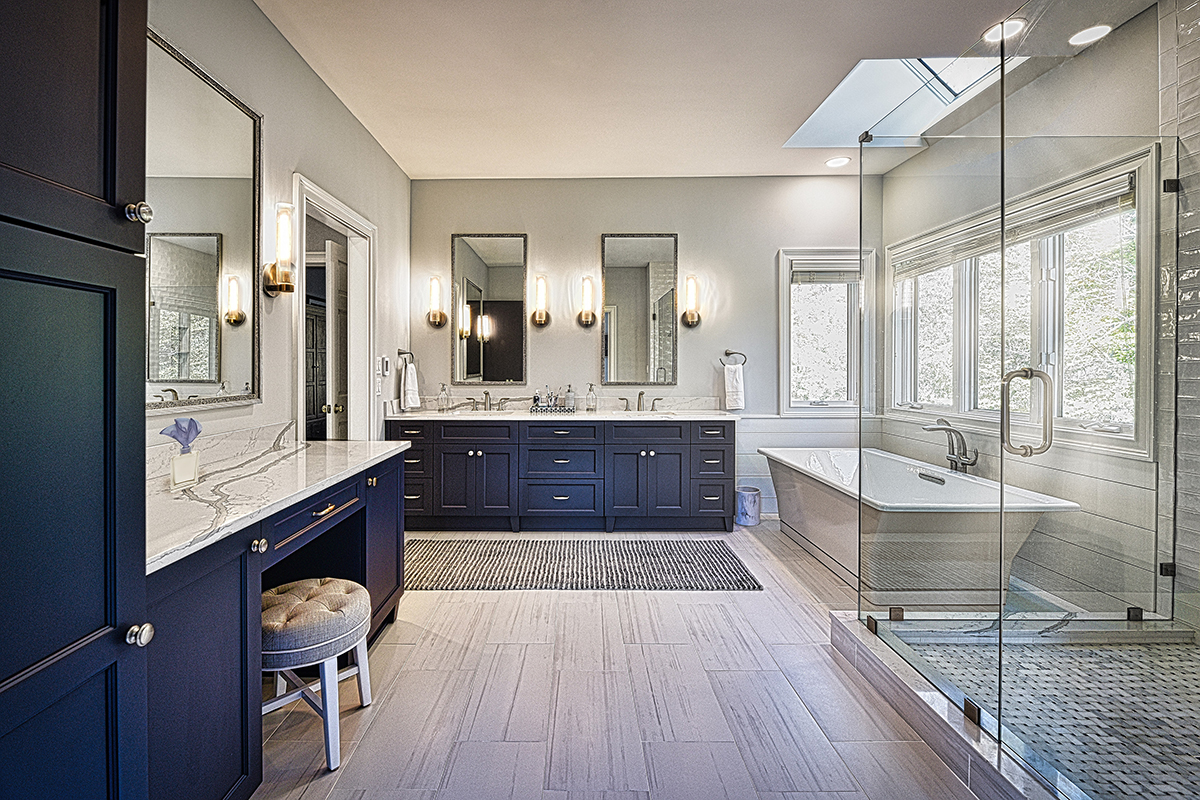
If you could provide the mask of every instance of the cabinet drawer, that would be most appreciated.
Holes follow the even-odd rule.
[[[734,478],[734,451],[732,447],[718,447],[698,445],[693,445],[691,449],[691,477],[696,478]]]
[[[695,443],[702,443],[719,442],[731,445],[735,443],[735,423],[732,419],[712,422],[692,422],[691,441]]]
[[[417,441],[431,438],[432,426],[431,421],[413,421],[390,419],[385,421],[385,440],[396,441],[410,440]]]
[[[604,423],[599,421],[587,423],[567,423],[561,422],[521,422],[521,442],[564,442],[599,443],[603,442]]]
[[[428,515],[432,513],[432,480],[428,478],[420,478],[410,479],[406,474],[403,486],[403,507],[405,515]]]
[[[550,515],[597,516],[602,514],[603,498],[602,482],[598,481],[562,482],[521,481],[520,494],[520,515]]]
[[[690,441],[689,422],[607,422],[606,427],[606,443],[622,444],[679,443],[685,444]]]
[[[734,499],[733,481],[692,480],[691,485],[691,515],[696,516],[729,516],[733,515]]]
[[[603,474],[603,447],[579,448],[559,448],[547,446],[525,445],[520,448],[520,474],[523,478],[574,476],[594,478],[601,478]]]
[[[365,507],[361,493],[363,484],[361,480],[355,479],[350,482],[325,491],[279,513],[264,526],[270,545],[265,565],[273,564],[311,539]]]
[[[445,421],[439,420],[433,423],[436,433],[436,440],[440,442],[453,443],[480,443],[517,444],[517,423],[509,423],[489,421],[475,421],[465,420]]]
[[[423,445],[421,446],[414,446],[402,453],[402,458],[406,477],[420,477],[432,474],[430,462],[431,447]]]

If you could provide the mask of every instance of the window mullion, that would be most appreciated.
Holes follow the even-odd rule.
[[[956,284],[954,318],[955,344],[955,364],[954,379],[955,409],[961,413],[971,411],[976,407],[977,389],[976,378],[978,301],[976,259],[966,259],[956,265],[955,274]]]

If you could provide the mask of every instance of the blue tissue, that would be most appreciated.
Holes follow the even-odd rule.
[[[181,446],[181,454],[191,453],[191,444],[202,431],[202,426],[198,421],[192,418],[176,418],[173,424],[163,429],[160,433],[176,440]]]

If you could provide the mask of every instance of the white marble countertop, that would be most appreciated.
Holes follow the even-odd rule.
[[[500,411],[479,411],[461,410],[443,413],[421,410],[386,416],[386,419],[404,421],[443,419],[467,420],[471,419],[488,420],[569,422],[608,421],[664,421],[695,420],[737,420],[737,415],[719,410],[700,410],[632,411],[610,411],[563,413],[533,413],[525,408]]]
[[[206,469],[204,452],[200,446],[200,483],[179,491],[170,491],[168,478],[159,474],[146,482],[147,575],[154,572],[365,469],[379,463],[410,447],[407,441],[312,442],[299,445],[278,440],[262,440],[256,448],[235,457],[218,460]]]

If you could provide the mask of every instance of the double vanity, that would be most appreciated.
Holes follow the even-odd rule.
[[[456,414],[408,413],[385,420],[385,438],[412,442],[405,454],[405,526],[411,530],[672,530],[733,529],[736,417],[719,412],[625,412],[562,414],[481,411]]]

